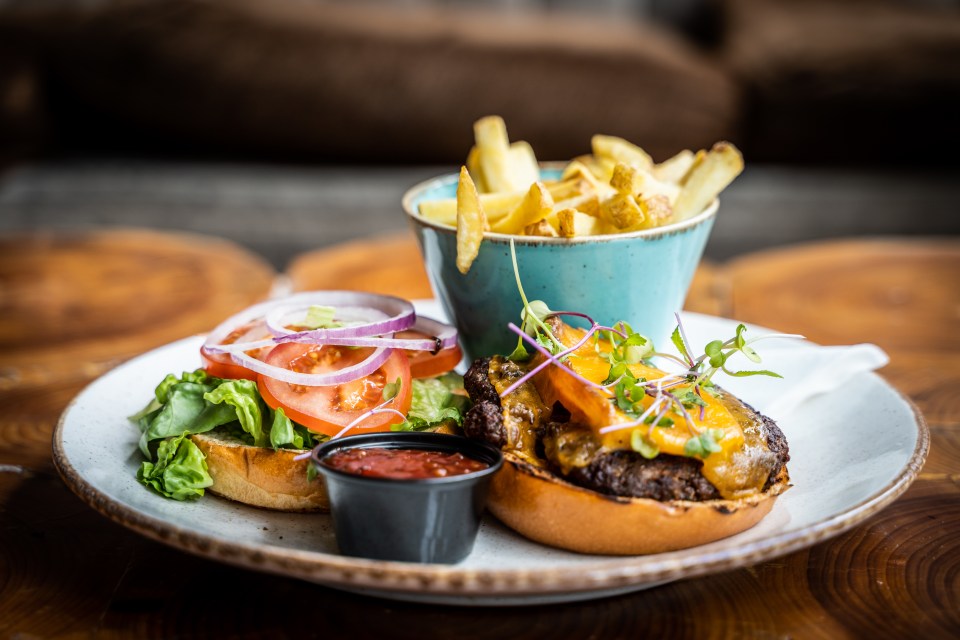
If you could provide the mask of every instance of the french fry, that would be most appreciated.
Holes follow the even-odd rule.
[[[480,193],[479,198],[488,222],[493,223],[510,213],[520,203],[526,191],[515,191],[513,192],[489,193]],[[421,202],[418,209],[421,216],[435,222],[455,227],[457,223],[457,198],[451,198],[447,199],[433,200]]]
[[[701,213],[732,180],[743,171],[743,157],[735,146],[727,142],[719,142],[704,156],[702,161],[691,169],[673,207],[675,221],[681,221]]]
[[[514,186],[522,188],[540,179],[540,174],[539,165],[533,150],[530,144],[524,141],[518,141],[511,144],[509,150],[509,157],[511,165],[511,181]]]
[[[544,184],[554,200],[561,200],[581,195],[592,188],[589,182],[578,177],[575,177],[570,179],[558,181],[545,181]]]
[[[658,181],[650,172],[622,163],[618,163],[614,170],[610,183],[613,188],[619,193],[645,197],[651,197],[655,195],[664,195],[669,204],[676,200],[681,188],[674,184]]]
[[[638,168],[649,170],[653,165],[652,158],[640,147],[618,137],[598,134],[593,136],[591,140],[592,149],[595,156],[611,160],[615,163],[620,162],[636,166]]]
[[[652,169],[652,173],[657,180],[670,183],[679,183],[687,174],[692,167],[695,159],[695,155],[692,151],[685,149],[665,161],[655,165]]]
[[[554,202],[544,184],[540,182],[534,182],[520,203],[511,213],[492,226],[492,231],[499,233],[514,234],[519,234],[529,225],[539,222],[548,216],[552,210]]]
[[[472,146],[468,154],[466,164],[468,171],[471,175],[477,188],[479,193],[484,193],[489,191],[483,176],[483,169],[480,160],[480,152],[478,146]]]
[[[461,274],[466,274],[479,253],[480,246],[487,223],[476,187],[465,165],[461,169],[457,192],[457,252],[456,265]]]
[[[618,193],[626,195],[633,195],[639,193],[643,184],[643,178],[639,169],[629,164],[618,162],[614,170],[610,180],[610,184]]]
[[[523,141],[510,142],[503,118],[488,115],[474,123],[475,145],[471,148],[460,177],[456,198],[420,203],[420,216],[438,223],[457,226],[458,266],[465,274],[476,257],[485,231],[532,236],[571,237],[638,230],[664,226],[699,214],[743,169],[741,153],[730,143],[720,142],[708,151],[683,150],[657,165],[644,149],[624,139],[604,134],[591,137],[592,154],[576,157],[566,165],[559,180],[539,181],[540,168],[531,145]]]
[[[625,231],[640,227],[645,222],[645,215],[633,195],[618,193],[600,202],[601,218],[612,224],[618,230]]]
[[[581,195],[554,203],[554,214],[560,210],[568,208],[576,209],[580,212],[593,217],[600,217],[600,199],[596,193],[586,193]]]
[[[608,184],[616,163],[613,159],[603,158],[591,155],[584,155],[574,158],[573,163],[579,163],[586,167],[589,171],[597,180],[599,184]]]
[[[554,237],[558,236],[557,230],[545,219],[538,222],[531,224],[524,228],[524,235],[531,236]]]
[[[474,129],[477,152],[477,159],[481,169],[484,184],[487,192],[511,191],[515,188],[511,173],[512,169],[509,141],[505,124],[502,118],[498,116],[487,116],[475,122]]]
[[[665,225],[672,222],[673,214],[673,210],[666,196],[658,194],[644,199],[639,199],[639,205],[645,216],[641,228],[651,228]]]
[[[602,232],[602,223],[598,218],[587,214],[573,208],[564,208],[557,212],[558,226],[558,232],[559,236],[569,238],[578,236],[597,235]]]

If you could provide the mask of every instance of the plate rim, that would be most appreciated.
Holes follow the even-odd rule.
[[[529,569],[489,569],[364,559],[330,553],[224,540],[153,516],[129,506],[98,489],[75,468],[64,449],[63,434],[70,413],[91,388],[104,377],[134,366],[158,352],[199,338],[191,336],[158,347],[126,361],[92,381],[71,400],[57,421],[52,440],[53,463],[64,482],[81,500],[107,518],[146,537],[199,556],[250,569],[273,573],[347,589],[374,589],[380,592],[431,594],[468,598],[529,596],[599,592],[628,587],[637,588],[739,568],[793,552],[824,541],[848,531],[889,505],[906,491],[919,474],[929,451],[929,429],[923,416],[912,400],[876,373],[868,373],[903,400],[913,416],[916,433],[915,447],[906,463],[889,483],[850,508],[799,530],[782,532],[732,548],[690,554],[690,549],[662,554],[591,559],[573,567]],[[705,314],[695,314],[716,320],[737,321]]]

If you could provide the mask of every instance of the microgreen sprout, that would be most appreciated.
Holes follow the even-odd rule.
[[[685,449],[686,454],[704,458],[720,449],[717,442],[723,438],[723,431],[718,429],[700,429],[689,410],[697,409],[699,421],[703,421],[707,404],[703,394],[715,395],[712,379],[720,371],[735,377],[759,375],[781,377],[778,373],[766,370],[731,371],[727,366],[728,359],[739,351],[753,362],[760,362],[760,357],[749,345],[760,340],[772,338],[803,338],[792,334],[770,334],[747,341],[744,337],[746,327],[742,324],[737,326],[734,337],[725,341],[715,340],[707,344],[702,355],[693,357],[682,321],[677,313],[677,326],[671,337],[679,355],[657,352],[652,347],[643,353],[646,358],[658,357],[680,364],[685,369],[681,373],[663,376],[655,387],[636,379],[630,371],[628,345],[645,344],[622,323],[618,326],[627,328],[628,338],[618,342],[616,336],[609,336],[613,347],[608,353],[611,368],[606,382],[616,381],[612,400],[627,416],[637,418],[633,421],[611,425],[600,429],[600,434],[635,427],[648,420],[647,438],[652,435],[654,427],[663,426],[661,421],[666,411],[671,409],[682,417],[691,436]],[[642,388],[654,400],[642,414],[642,397],[638,391]],[[631,442],[642,455],[649,453],[649,443],[639,442],[634,438]],[[656,418],[651,418],[651,410],[660,411]]]
[[[537,300],[529,302],[523,289],[520,277],[514,241],[510,239],[510,245],[511,259],[517,286],[523,305],[521,313],[521,325],[524,332],[539,341],[544,339],[546,346],[553,354],[563,350],[564,345],[555,337],[544,321],[551,312],[548,306],[542,301]],[[530,355],[523,346],[523,341],[521,340],[512,354],[508,358],[515,361],[520,361],[528,359]]]
[[[544,361],[530,370],[500,394],[506,397],[549,365],[557,366],[586,386],[608,392],[617,409],[633,420],[601,427],[598,433],[603,434],[631,428],[631,447],[648,459],[659,455],[659,448],[652,438],[655,428],[674,428],[674,420],[666,415],[670,410],[681,417],[690,437],[685,443],[684,452],[687,456],[705,458],[723,448],[718,444],[726,435],[722,428],[700,428],[689,411],[697,409],[699,422],[703,423],[708,405],[704,395],[717,396],[712,379],[719,371],[733,377],[766,376],[781,378],[779,374],[766,369],[732,371],[727,366],[728,359],[740,352],[752,362],[759,363],[761,358],[750,345],[764,339],[781,338],[804,338],[794,334],[769,334],[748,340],[743,337],[747,326],[739,324],[732,339],[709,341],[700,357],[694,357],[679,313],[675,314],[677,325],[670,338],[679,355],[656,351],[652,342],[625,322],[618,322],[612,327],[603,326],[585,314],[571,311],[553,311],[541,300],[528,301],[522,286],[514,244],[511,239],[510,246],[513,269],[523,306],[520,327],[510,322],[507,327],[519,337],[517,347],[508,358],[514,361],[527,361],[532,355],[525,344],[544,357]],[[588,343],[593,337],[595,353],[611,365],[603,383],[597,383],[580,375],[565,362],[569,357]],[[555,336],[546,322],[550,318],[565,315],[579,317],[587,321],[591,326],[576,343],[568,348]],[[682,370],[650,381],[635,376],[630,366],[649,362],[654,358],[660,358],[677,364]],[[601,340],[609,344],[609,349],[601,349]],[[653,398],[649,405],[644,405],[647,397]]]

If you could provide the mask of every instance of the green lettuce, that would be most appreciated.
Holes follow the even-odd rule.
[[[405,422],[391,428],[396,431],[420,431],[437,428],[445,424],[462,425],[463,417],[471,404],[470,400],[463,392],[463,378],[456,374],[447,374],[438,378],[416,379],[412,381],[412,395],[411,406]]]
[[[262,401],[258,392],[256,383],[250,380],[240,379],[224,381],[214,389],[204,394],[203,399],[215,405],[229,406],[233,408],[233,419],[238,420],[245,432],[251,435],[255,446],[266,446],[269,438],[263,427],[263,412],[261,408]]]
[[[193,495],[203,495],[202,488],[210,485],[204,455],[186,436],[210,431],[216,428],[226,429],[250,445],[276,448],[287,447],[301,449],[314,447],[316,438],[304,427],[290,420],[281,409],[272,410],[264,402],[254,382],[249,380],[228,380],[212,377],[202,370],[184,373],[179,377],[171,373],[156,387],[154,399],[143,409],[129,418],[141,429],[139,448],[146,459],[137,474],[138,480],[162,494],[180,500]]]
[[[165,439],[158,445],[156,462],[144,461],[137,474],[137,480],[166,497],[182,500],[204,496],[204,488],[211,486],[214,482],[209,474],[204,454],[184,433],[182,435]]]

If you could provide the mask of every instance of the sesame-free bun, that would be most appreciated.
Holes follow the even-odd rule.
[[[313,481],[307,480],[307,467],[309,460],[295,461],[294,457],[304,451],[257,447],[248,445],[229,435],[214,431],[206,433],[190,435],[193,441],[204,454],[214,484],[208,490],[217,495],[249,505],[277,510],[298,512],[329,511],[329,505],[326,490],[322,480],[319,476]]]
[[[774,482],[764,493],[741,500],[675,501],[660,502],[652,499],[619,497],[603,494],[571,484],[546,470],[530,464],[505,451],[503,468],[493,477],[487,505],[489,510],[506,525],[526,537],[540,543],[582,553],[616,555],[650,554],[688,548],[728,537],[752,527],[770,512],[776,497],[790,486],[785,466]]]

